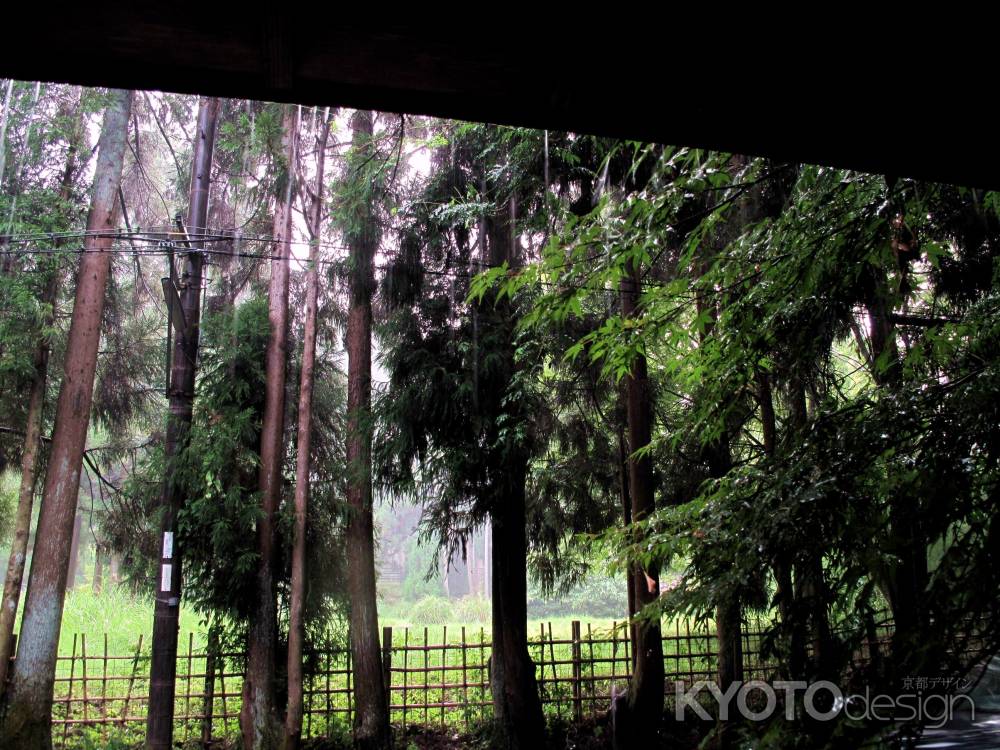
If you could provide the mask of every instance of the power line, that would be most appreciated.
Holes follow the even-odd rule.
[[[304,240],[279,240],[271,236],[237,236],[231,231],[208,227],[185,227],[186,236],[182,236],[173,225],[155,225],[148,228],[129,231],[117,230],[113,233],[86,230],[13,235],[5,238],[8,244],[25,244],[47,240],[51,242],[98,237],[157,245],[169,248],[168,252],[182,253],[194,250],[207,254],[265,260],[278,260],[283,257],[275,254],[235,252],[227,250],[213,250],[202,247],[193,248],[186,245],[240,241],[273,244],[286,241],[289,246],[308,247],[349,252],[346,245],[326,241]],[[503,267],[499,264],[490,264],[471,259],[468,264],[481,270],[471,275],[454,270],[440,270],[422,269],[423,274],[471,279],[484,270]],[[600,292],[614,290],[607,287],[536,280],[538,286]],[[0,255],[23,254],[41,254],[46,252],[81,253],[87,250],[62,247],[49,250],[18,251],[0,250]],[[662,288],[667,284],[644,281],[640,282],[640,290]],[[552,268],[566,268],[579,264],[580,260],[569,260]],[[133,249],[132,254],[158,256],[162,251],[145,251],[137,252]],[[317,261],[322,265],[334,265],[343,259],[327,260],[322,258]],[[583,260],[595,260],[604,256],[603,252]],[[384,264],[375,268],[383,271],[392,267]],[[290,257],[301,265],[307,260]],[[110,250],[102,252],[131,252]]]
[[[50,248],[12,249],[0,250],[0,255],[22,256],[27,255],[42,256],[77,255],[89,252],[103,252],[120,255],[152,257],[167,257],[176,253],[198,252],[211,256],[265,260],[282,260],[285,256],[268,253],[239,252],[219,249],[186,247],[188,243],[233,241],[235,237],[228,235],[188,234],[186,239],[181,239],[179,233],[173,230],[171,239],[156,238],[153,232],[137,230],[133,232],[106,232],[46,233],[37,235],[38,239],[60,240],[99,237],[115,240],[129,240],[133,246],[100,250],[88,250],[84,247],[69,247],[64,245]],[[420,273],[434,276],[473,279],[482,271],[503,267],[478,261],[470,261],[471,266],[479,268],[479,272],[473,273],[463,272],[457,269],[435,269],[421,268]],[[599,292],[617,292],[614,288],[605,286],[578,285],[555,282],[535,280],[539,286]],[[244,237],[240,241],[273,243],[280,242],[271,237]],[[347,246],[321,241],[318,246],[329,249],[348,250]],[[345,259],[321,259],[317,262],[326,266],[341,265]],[[11,238],[11,242],[28,243],[35,239],[23,235]],[[395,268],[390,264],[377,265],[375,270],[386,271]],[[289,245],[311,246],[310,241],[289,241]],[[643,288],[654,288],[666,286],[662,284],[643,283]],[[304,264],[307,260],[289,256],[289,260]],[[147,247],[133,247],[136,243]]]

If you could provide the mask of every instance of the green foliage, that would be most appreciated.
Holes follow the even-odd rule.
[[[607,494],[592,484],[583,495],[560,493],[572,506],[563,509],[542,494],[557,492],[561,481],[576,472],[573,489],[585,489],[586,479],[578,473],[584,448],[574,453],[577,463],[555,477],[547,466],[556,460],[559,421],[553,420],[545,375],[548,339],[518,332],[517,321],[530,309],[529,296],[519,289],[495,288],[472,277],[487,258],[502,255],[512,203],[517,232],[547,231],[540,132],[460,124],[445,130],[450,144],[433,155],[434,170],[420,191],[399,214],[400,249],[386,271],[382,292],[390,315],[381,332],[386,347],[383,359],[391,378],[390,387],[376,407],[381,420],[376,455],[381,481],[395,492],[406,492],[425,500],[425,527],[452,550],[487,516],[505,507],[522,471],[528,479],[529,543],[540,550],[531,560],[548,569],[540,574],[550,582],[572,519],[581,521],[592,510],[595,498],[606,505]],[[523,261],[517,246],[512,257],[499,260],[486,272],[492,279],[519,278],[509,270]]]
[[[440,596],[443,592],[443,586],[438,565],[438,556],[436,546],[425,541],[418,535],[414,534],[407,539],[405,558],[407,562],[406,574],[402,584],[401,597],[407,601],[414,601],[429,596]]]
[[[455,621],[450,600],[439,596],[425,596],[410,607],[407,616],[409,620],[415,623],[434,625],[451,623]]]
[[[782,566],[795,572],[796,586],[813,586],[821,600],[803,598],[778,618],[766,646],[789,664],[789,633],[821,623],[834,628],[820,668],[839,675],[888,603],[904,621],[893,651],[895,666],[865,674],[872,684],[891,682],[900,672],[958,675],[1000,639],[1000,605],[994,584],[968,586],[991,570],[996,516],[996,290],[1000,223],[989,194],[814,167],[801,168],[696,151],[636,149],[632,164],[585,212],[564,211],[560,233],[545,244],[539,262],[524,270],[491,269],[472,284],[472,299],[537,292],[520,325],[538,339],[575,322],[575,334],[552,364],[558,373],[589,364],[609,386],[629,374],[640,355],[648,361],[656,395],[654,443],[638,450],[656,457],[659,509],[650,519],[604,535],[599,548],[615,551],[619,565],[683,565],[680,584],[645,615],[682,614],[706,621],[734,600],[745,610],[771,611],[780,604],[775,577]],[[643,285],[636,317],[626,317],[606,303],[634,267]],[[906,559],[930,557],[930,570],[912,609],[903,609]],[[776,445],[764,446],[764,398],[775,410]],[[984,651],[959,653],[971,629],[985,639]],[[893,324],[897,310],[926,317],[926,324]],[[628,175],[650,167],[646,179],[629,184]],[[888,321],[891,333],[879,340],[875,334]],[[571,453],[560,445],[555,465]],[[720,471],[720,444],[729,458]]]
[[[177,466],[188,502],[178,518],[179,543],[197,552],[185,560],[189,599],[202,611],[223,613],[235,621],[245,621],[251,603],[257,560],[255,527],[260,505],[257,490],[258,445],[265,386],[263,363],[268,331],[267,300],[257,297],[228,313],[206,316],[197,409],[186,449]]]
[[[484,597],[470,596],[465,596],[452,601],[452,610],[455,623],[479,623],[488,624],[491,619],[491,602]]]
[[[570,613],[581,616],[622,621],[626,619],[628,611],[625,580],[623,575],[615,577],[593,573],[569,590],[556,595],[545,596],[542,590],[529,591],[528,614],[530,618],[558,617]]]
[[[256,523],[260,512],[258,485],[259,443],[265,384],[264,355],[269,329],[267,299],[257,296],[233,308],[207,315],[203,325],[199,374],[193,421],[184,449],[171,467],[163,467],[161,449],[151,451],[142,470],[130,480],[129,492],[148,515],[145,519],[110,518],[106,528],[114,547],[125,550],[133,581],[147,587],[157,560],[159,478],[165,475],[178,484],[187,501],[178,517],[178,543],[184,550],[186,600],[204,615],[219,618],[227,629],[226,641],[239,643],[250,614],[257,567]],[[338,431],[337,414],[342,411],[343,389],[334,372],[317,379],[315,405],[318,415],[313,443],[314,476],[308,522],[307,564],[312,571],[306,605],[307,632],[314,643],[331,637],[330,625],[343,615],[343,548],[339,542],[342,525],[341,487],[343,459],[339,448],[331,445],[331,431]],[[284,609],[287,605],[291,511],[287,509],[279,520],[278,570],[284,571],[277,590]],[[293,449],[285,458],[286,493],[290,498],[294,464]]]

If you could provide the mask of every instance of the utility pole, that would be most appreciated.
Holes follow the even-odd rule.
[[[220,99],[203,97],[200,101],[194,154],[187,227],[188,239],[183,271],[177,283],[171,278],[163,279],[164,292],[175,338],[169,375],[169,402],[164,449],[164,474],[160,502],[162,510],[161,561],[157,577],[150,672],[150,692],[146,744],[148,750],[169,750],[172,746],[177,647],[181,593],[181,556],[176,541],[176,521],[184,498],[174,479],[174,462],[184,446],[191,423],[199,336],[203,257],[201,240],[206,232],[212,160],[216,124],[220,107]]]

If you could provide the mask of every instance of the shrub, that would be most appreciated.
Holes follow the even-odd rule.
[[[446,598],[435,596],[425,596],[410,608],[406,616],[409,621],[415,624],[430,625],[447,624],[454,621],[451,602]]]
[[[453,612],[456,623],[464,624],[471,623],[489,623],[491,618],[491,604],[489,600],[483,597],[477,596],[465,596],[453,602]]]

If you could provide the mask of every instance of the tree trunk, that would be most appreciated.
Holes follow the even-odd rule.
[[[509,463],[508,487],[501,506],[492,513],[494,541],[492,549],[492,650],[490,664],[490,678],[496,728],[500,747],[521,750],[539,746],[544,738],[545,724],[539,697],[534,664],[527,648],[527,542],[525,526],[525,487],[527,464],[523,459]]]
[[[501,485],[493,489],[497,499],[490,510],[488,531],[491,591],[492,646],[490,677],[493,704],[496,746],[517,750],[536,747],[544,740],[545,725],[533,662],[527,647],[527,552],[525,487],[528,462],[527,455],[511,455],[506,458],[503,476],[495,479]],[[519,263],[516,235],[516,199],[512,196],[504,207],[483,223],[488,265],[495,268],[505,263],[515,268]],[[497,337],[502,332],[507,343],[502,355],[506,360],[504,366],[513,378],[517,368],[514,355],[514,313],[510,300],[486,299],[479,307],[480,325],[491,328],[490,335]]]
[[[657,731],[662,719],[664,699],[664,665],[660,622],[656,620],[640,619],[636,625],[635,669],[629,691],[626,713],[616,717],[616,746],[621,747],[650,745],[656,742]],[[626,402],[629,456],[629,492],[631,499],[631,515],[633,522],[641,521],[655,510],[652,467],[649,454],[636,457],[634,453],[651,442],[652,416],[652,400],[645,356],[640,354],[636,358],[626,379]],[[659,595],[659,566],[653,565],[645,569],[636,569],[633,574],[636,612],[640,612],[647,605],[655,602]],[[631,263],[621,282],[622,317],[631,318],[637,315],[640,293],[639,269]]]
[[[347,450],[349,519],[347,529],[348,561],[348,588],[351,602],[350,625],[356,701],[354,719],[355,743],[362,748],[387,748],[391,743],[387,694],[382,667],[378,629],[373,530],[371,444],[371,358],[372,296],[374,289],[374,256],[377,245],[374,218],[369,206],[366,213],[355,218],[357,225],[349,232],[350,280],[347,331],[348,368],[348,405]],[[373,157],[373,117],[370,112],[357,111],[351,120],[356,160],[362,165]]]
[[[742,683],[744,678],[743,664],[742,609],[739,591],[730,593],[729,597],[720,602],[716,611],[716,628],[718,647],[718,658],[717,671],[719,688],[724,692],[728,691],[734,683]],[[724,429],[718,439],[706,447],[710,478],[722,478],[730,471],[732,464],[728,430]],[[734,747],[736,742],[735,731],[736,722],[732,719],[719,722],[719,747]],[[711,322],[706,329],[706,337],[711,328]],[[710,317],[714,324],[715,315]]]
[[[792,573],[792,562],[784,550],[778,550],[774,562],[774,573],[776,584],[776,598],[783,632],[789,643],[789,653],[788,668],[785,677],[791,679],[802,679],[806,658],[804,640],[801,633],[801,627],[796,612]],[[762,369],[757,375],[758,400],[760,404],[764,454],[767,461],[774,460],[777,447],[777,431],[773,392],[770,376]]]
[[[182,552],[176,540],[177,517],[185,500],[174,476],[174,463],[186,444],[192,418],[199,339],[203,259],[198,239],[205,232],[210,186],[213,149],[220,99],[203,97],[199,103],[198,121],[189,197],[189,211],[186,229],[192,241],[190,251],[185,254],[184,269],[176,289],[180,302],[180,321],[174,320],[175,336],[171,362],[169,403],[164,442],[164,475],[161,487],[161,556],[156,579],[152,645],[150,665],[150,696],[147,716],[146,747],[150,750],[169,750],[172,744],[177,647],[182,580]],[[175,293],[168,288],[168,296]]]
[[[632,521],[632,511],[631,498],[629,490],[629,467],[628,452],[624,430],[620,429],[618,436],[619,462],[619,491],[623,515],[622,519],[625,527],[631,526]],[[634,619],[637,611],[636,606],[636,576],[638,572],[635,566],[630,566],[626,575],[627,587],[627,610],[631,655],[631,666],[635,670],[638,624]]]
[[[491,530],[492,528],[488,518],[486,519],[481,530],[481,553],[479,558],[480,594],[485,600],[491,598],[490,561],[490,556],[491,552],[490,541],[492,537]]]
[[[123,164],[132,92],[115,90],[105,113],[96,168],[87,237],[78,275],[73,315],[66,347],[64,377],[57,405],[50,457],[37,529],[17,659],[9,689],[0,745],[28,750],[51,748],[51,712],[59,634],[69,560],[69,548],[91,407],[106,283],[110,269],[112,236],[117,224],[116,205]]]
[[[922,597],[928,583],[927,544],[920,529],[920,522],[916,512],[917,500],[901,492],[889,500],[890,537],[889,543],[898,560],[890,572],[887,590],[895,626],[892,649],[895,658],[893,662],[901,676],[919,673],[921,657],[911,658],[920,651],[920,633],[923,628],[925,617]],[[899,390],[903,374],[896,337],[896,327],[892,320],[890,281],[886,275],[876,279],[875,289],[867,303],[870,335],[872,378],[879,387],[888,390]]]
[[[12,101],[14,80],[9,78],[7,81],[3,107],[0,111],[0,185],[2,185],[4,175],[6,167],[6,136],[8,127],[10,107]]]
[[[14,625],[20,597],[29,538],[35,485],[41,447],[41,425],[46,385],[49,352],[48,337],[44,337],[35,354],[35,370],[29,398],[24,451],[22,455],[19,497],[9,558],[0,613],[0,697],[4,691],[10,659],[12,655]]]
[[[94,596],[100,596],[103,589],[103,572],[104,560],[106,555],[102,545],[95,542],[94,565],[94,571],[92,581],[92,592]]]
[[[275,569],[275,523],[281,492],[281,472],[284,450],[283,431],[288,327],[289,264],[292,223],[292,187],[297,149],[298,111],[294,105],[286,105],[283,126],[283,143],[287,159],[286,194],[275,210],[273,234],[275,238],[269,288],[269,315],[270,329],[265,358],[266,376],[265,406],[262,423],[259,480],[262,513],[257,525],[257,541],[259,556],[257,577],[256,606],[249,624],[247,671],[243,688],[243,705],[240,717],[244,745],[247,750],[268,750],[278,747],[282,733],[282,724],[276,708],[275,681],[277,625]]]
[[[14,622],[19,602],[26,560],[41,445],[41,429],[44,410],[50,350],[50,336],[42,335],[39,339],[33,362],[34,373],[28,399],[28,409],[25,430],[25,447],[22,455],[19,497],[0,613],[0,698],[4,693],[9,663],[12,653]],[[78,103],[76,126],[70,138],[66,161],[59,192],[60,202],[64,204],[70,199],[83,123]],[[40,301],[43,309],[42,329],[51,328],[62,280],[62,272],[57,262],[50,271],[49,279]],[[4,150],[4,139],[0,136],[0,151]],[[4,171],[0,165],[0,176]]]
[[[285,736],[285,750],[296,750],[300,745],[303,713],[302,657],[304,636],[304,605],[305,593],[307,512],[308,508],[313,384],[315,358],[319,275],[318,266],[323,216],[323,195],[325,155],[329,132],[329,108],[324,115],[322,131],[317,140],[317,168],[308,227],[311,241],[306,293],[305,324],[298,410],[296,482],[294,501],[295,512],[290,591],[288,654],[287,660],[288,694]]]
[[[817,550],[807,554],[807,558],[796,565],[794,570],[795,586],[795,606],[797,622],[792,645],[796,661],[800,660],[806,666],[806,641],[810,636],[814,645],[808,677],[821,678],[825,676],[825,665],[831,644],[826,588],[821,553]],[[805,386],[800,376],[793,376],[789,385],[789,429],[800,436],[805,432],[808,422],[808,412]]]
[[[113,585],[118,585],[121,581],[121,569],[120,559],[118,555],[112,552],[109,556],[109,560],[110,580]]]

